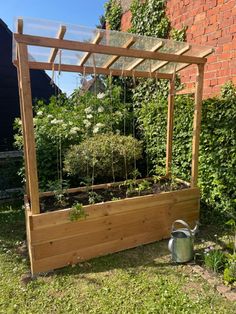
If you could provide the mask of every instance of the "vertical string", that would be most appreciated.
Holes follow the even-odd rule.
[[[123,102],[124,108],[124,136],[126,135],[126,89],[127,87],[126,82],[126,78],[123,78],[124,90]],[[124,155],[124,159],[125,173],[125,177],[127,181],[128,178],[127,161],[127,152],[125,148]],[[123,75],[123,72],[122,73]]]
[[[136,135],[135,128],[136,124],[135,126],[135,110],[134,101],[132,104],[132,112],[133,110],[132,115],[133,115],[132,120],[132,125],[133,137],[135,140]],[[134,166],[134,170],[136,174],[137,165],[135,151],[134,152],[133,158]],[[136,87],[136,81],[134,71],[133,73],[133,77],[132,75],[133,80],[134,90]]]
[[[96,65],[95,58],[94,54],[92,54],[93,62],[94,78],[95,90],[94,88],[95,96],[97,96],[96,78]],[[95,160],[94,153],[93,151],[92,162],[92,192],[93,190],[94,183],[95,171]],[[95,117],[93,114],[93,125],[95,125]]]
[[[113,105],[112,88],[112,72],[110,72],[109,81],[110,101],[111,99],[110,106],[111,122],[111,133],[113,133]],[[112,159],[111,163],[112,171],[113,182],[115,182],[115,178],[114,161],[114,152],[113,143],[111,143],[111,155]]]

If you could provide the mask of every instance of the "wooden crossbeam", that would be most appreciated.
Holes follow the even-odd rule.
[[[23,19],[19,18],[17,21],[17,33],[19,34],[23,34]]]
[[[209,55],[214,52],[214,49],[212,48],[208,48],[210,49],[200,54],[199,53],[199,57],[204,57],[204,58],[208,56]],[[176,71],[177,72],[184,69],[185,68],[189,66],[189,64],[185,64],[177,66]]]
[[[48,62],[53,63],[55,60],[58,50],[58,48],[54,48],[52,49],[51,50],[50,55],[48,59]],[[61,25],[58,31],[57,35],[57,39],[63,39],[66,31],[66,26]]]
[[[163,67],[169,63],[168,61],[164,61],[160,63],[156,66],[152,67],[151,72],[154,72],[158,70]],[[181,55],[189,50],[190,50],[191,46],[189,45],[187,45],[187,46],[181,49],[176,52],[176,55]]]
[[[106,69],[108,68],[117,61],[120,57],[121,56],[119,56],[115,55],[117,56],[112,56],[102,67],[106,68]],[[135,42],[135,38],[133,37],[131,38],[121,47],[126,48],[130,48]]]
[[[79,66],[83,66],[89,58],[91,54],[91,52],[86,52],[78,64]],[[99,44],[101,41],[104,35],[104,33],[98,32],[98,33],[92,42],[92,44]]]
[[[127,76],[134,77],[132,76],[138,77],[155,78],[166,79],[170,79],[174,76],[172,74],[160,73],[157,72],[153,73],[141,71],[131,71],[115,69],[109,70],[111,69],[107,69],[100,67],[96,67],[96,73],[99,74],[108,75],[112,74],[114,76]],[[90,74],[94,73],[94,67],[80,66],[76,65],[62,64],[54,64],[54,69],[57,71],[59,68],[61,71],[70,72],[83,73]],[[32,69],[51,70],[51,64],[46,62],[29,62],[29,67]],[[17,66],[17,61],[13,63]]]
[[[193,56],[177,55],[173,53],[168,53],[145,51],[137,49],[130,49],[105,45],[101,45],[84,42],[67,40],[63,40],[52,38],[48,38],[37,36],[27,35],[23,35],[15,33],[14,36],[15,40],[19,43],[34,46],[49,47],[68,50],[79,51],[83,51],[93,53],[98,53],[102,54],[123,56],[128,57],[150,59],[157,60],[174,62],[178,63],[201,64],[205,64],[207,60],[206,58],[198,57]]]
[[[127,70],[132,70],[136,68],[138,66],[146,60],[144,59],[140,59],[138,60],[137,60],[134,62],[129,66],[128,66]],[[156,51],[161,47],[163,46],[163,42],[162,41],[160,42],[149,51],[154,52]]]

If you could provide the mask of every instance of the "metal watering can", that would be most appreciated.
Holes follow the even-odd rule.
[[[173,222],[172,226],[171,239],[169,240],[168,247],[171,253],[173,262],[182,263],[187,262],[192,260],[194,255],[194,237],[198,229],[198,222],[193,230],[191,230],[189,226],[185,221],[181,220],[177,220]],[[186,228],[175,229],[175,224],[178,223],[184,226]]]

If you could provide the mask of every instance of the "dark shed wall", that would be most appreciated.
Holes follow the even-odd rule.
[[[12,63],[12,32],[8,28],[6,24],[0,19],[0,151],[9,150],[13,149],[13,123],[15,118],[20,116],[19,100],[18,89],[17,72],[15,67]],[[47,101],[54,93],[54,88],[50,84],[50,79],[48,75],[43,71],[39,70],[31,70],[31,81],[32,95],[33,99],[38,98],[43,98]]]

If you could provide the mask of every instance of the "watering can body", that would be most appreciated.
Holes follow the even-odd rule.
[[[171,239],[169,240],[168,247],[171,253],[173,261],[179,263],[184,263],[192,260],[194,255],[194,236],[198,228],[198,223],[196,226],[193,230],[191,230],[187,223],[182,220],[176,220],[172,225]],[[177,223],[181,224],[186,228],[175,229],[175,224]]]

